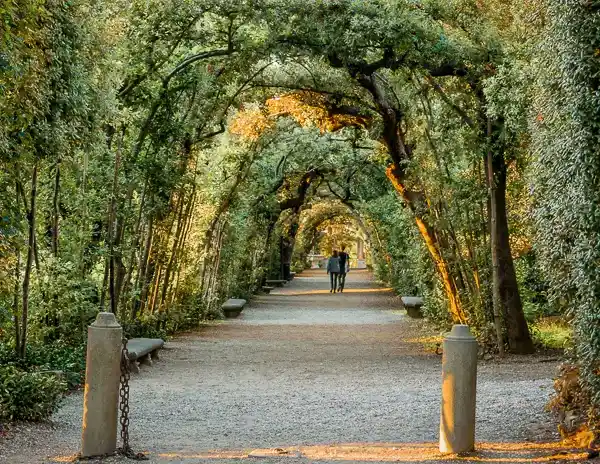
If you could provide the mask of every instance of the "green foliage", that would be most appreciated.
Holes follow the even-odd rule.
[[[9,365],[17,367],[26,371],[57,371],[61,372],[67,387],[71,389],[77,387],[83,383],[85,373],[86,345],[74,346],[67,345],[60,341],[50,344],[28,344],[25,358],[21,359],[16,355],[13,347],[7,344],[0,344],[0,365]]]
[[[532,322],[541,317],[557,315],[556,311],[549,303],[546,296],[548,289],[547,285],[533,251],[531,251],[515,260],[515,266],[525,314],[528,320]]]
[[[162,315],[151,316],[138,317],[135,321],[128,322],[123,325],[123,332],[125,337],[129,339],[132,338],[154,338],[167,339],[168,330],[166,326],[166,316]]]
[[[571,326],[566,322],[560,319],[546,318],[548,319],[541,319],[530,325],[531,330],[534,341],[537,345],[544,349],[563,350],[573,348],[573,331]]]
[[[33,372],[25,372],[14,366],[0,366],[0,420],[15,420],[38,421],[47,419],[58,407],[67,384],[53,373]]]
[[[600,380],[596,365],[600,357],[600,339],[598,335],[600,288],[600,219],[600,159],[598,155],[598,141],[600,137],[600,98],[598,76],[600,69],[598,54],[600,47],[600,13],[595,2],[569,2],[547,1],[547,21],[536,64],[541,72],[536,82],[536,119],[532,126],[534,147],[538,160],[535,190],[538,198],[536,213],[538,225],[537,245],[540,257],[549,282],[549,295],[552,301],[574,319],[576,351],[581,367],[582,384],[590,390],[592,403],[596,406],[600,405]]]

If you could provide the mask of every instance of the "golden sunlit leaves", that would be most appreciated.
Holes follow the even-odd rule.
[[[580,448],[590,448],[595,439],[595,435],[593,431],[591,431],[587,425],[583,424],[573,433],[569,433],[560,427],[559,426],[559,431],[563,440],[562,442],[565,447]]]
[[[255,108],[241,110],[234,118],[230,124],[230,132],[252,141],[256,140],[267,130],[274,126],[276,117],[290,117],[303,127],[310,126],[317,127],[322,133],[334,132],[348,126],[357,126],[366,127],[367,119],[363,116],[357,116],[346,114],[342,111],[336,112],[329,103],[328,96],[314,92],[303,91],[289,93],[267,100],[263,109]]]
[[[263,133],[274,126],[274,121],[266,115],[264,111],[258,108],[252,108],[248,109],[245,109],[237,113],[231,122],[229,128],[231,133],[252,141],[258,140]]]
[[[316,126],[322,132],[333,132],[348,126],[366,126],[366,121],[364,118],[346,114],[339,114],[331,109],[326,95],[313,92],[294,92],[271,99],[267,101],[266,105],[269,111],[272,116],[280,116],[284,115],[292,117],[302,126]]]

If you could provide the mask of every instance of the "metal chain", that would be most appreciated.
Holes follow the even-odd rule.
[[[128,340],[124,336],[121,360],[120,393],[120,404],[119,402],[122,447],[117,451],[122,455],[128,458],[136,460],[148,460],[148,457],[142,453],[135,453],[132,449],[129,443],[129,387],[130,373],[129,354],[127,346]]]

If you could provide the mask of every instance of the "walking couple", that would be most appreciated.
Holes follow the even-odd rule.
[[[327,272],[330,276],[330,280],[331,286],[330,293],[343,292],[344,288],[346,275],[349,270],[349,256],[345,251],[345,246],[342,246],[341,251],[334,250],[333,255],[329,258],[327,266]]]

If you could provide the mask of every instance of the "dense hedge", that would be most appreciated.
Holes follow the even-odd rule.
[[[575,318],[576,354],[584,384],[590,390],[592,403],[600,407],[600,377],[598,371],[600,356],[600,265],[600,157],[598,151],[600,136],[600,61],[600,9],[597,2],[589,2],[548,0],[548,21],[539,50],[537,68],[541,70],[537,83],[535,124],[532,130],[534,146],[537,157],[536,193],[538,200],[536,215],[538,226],[537,246],[550,287],[549,294],[553,302]]]

